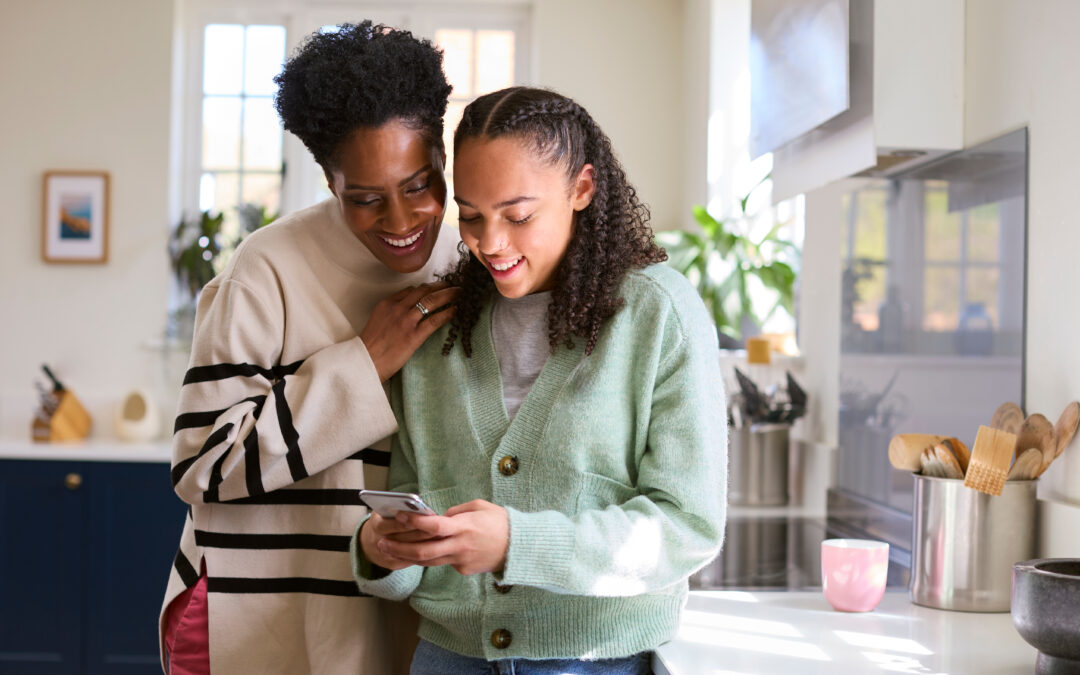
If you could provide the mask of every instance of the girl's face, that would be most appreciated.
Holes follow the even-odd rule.
[[[573,233],[574,213],[588,207],[594,191],[593,167],[587,164],[568,184],[565,170],[561,166],[549,164],[537,158],[529,148],[510,136],[495,139],[473,138],[464,141],[457,150],[454,162],[455,201],[459,204],[461,238],[492,276],[499,293],[508,298],[516,298],[554,288],[556,270],[565,254]]]
[[[329,186],[350,229],[381,262],[395,272],[408,273],[420,269],[429,259],[441,226],[445,205],[446,187],[442,171],[444,156],[427,142],[421,133],[395,119],[377,127],[361,127],[346,139],[339,150],[337,166],[325,172]]]

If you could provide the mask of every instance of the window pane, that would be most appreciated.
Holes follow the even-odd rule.
[[[435,35],[436,43],[444,49],[443,65],[448,79],[453,88],[452,96],[456,98],[468,98],[473,96],[472,78],[473,54],[473,30],[438,29]]]
[[[235,95],[240,93],[243,73],[243,46],[244,28],[240,25],[211,24],[206,27],[204,33],[203,88],[205,94],[218,94]]]
[[[282,132],[271,98],[251,98],[244,101],[243,133],[244,137],[243,164],[245,170],[269,170],[280,171],[282,160]]]
[[[969,219],[968,232],[968,258],[973,261],[996,262],[999,258],[999,235],[1000,227],[999,204],[993,203],[980,206],[971,210]]]
[[[284,62],[285,46],[285,31],[283,26],[255,26],[247,26],[246,32],[244,92],[250,95],[271,95],[276,92],[277,86],[272,80],[280,71]]]
[[[955,331],[958,323],[960,270],[955,267],[926,267],[925,274],[923,328],[927,331]]]
[[[966,283],[968,305],[980,305],[985,314],[989,316],[992,327],[1000,327],[998,300],[999,294],[998,289],[1000,273],[998,267],[986,267],[982,268],[971,268],[966,271],[967,276]],[[968,326],[969,329],[977,329],[984,328],[983,326]],[[969,317],[973,314],[969,311]]]
[[[853,245],[855,258],[879,261],[886,260],[887,256],[886,193],[882,190],[860,190],[857,195],[856,201],[858,210],[854,226],[855,232]]]
[[[857,264],[852,265],[852,271],[855,275],[855,286],[856,296],[853,306],[853,313],[852,320],[864,330],[870,332],[878,330],[880,322],[880,310],[886,299],[886,281],[887,269],[885,265],[879,264]]]
[[[237,203],[251,203],[263,206],[268,214],[278,213],[280,209],[281,178],[279,174],[247,174],[243,176],[241,200]]]
[[[200,186],[203,191],[209,187],[212,194],[206,195],[200,193],[200,208],[226,214],[221,231],[228,236],[233,237],[238,230],[237,226],[238,218],[236,207],[239,202],[239,174],[235,172],[204,173]]]
[[[958,261],[960,257],[960,213],[948,213],[948,196],[945,189],[928,189],[925,194],[925,260],[930,261]]]
[[[203,129],[202,168],[207,169],[239,169],[241,118],[241,98],[206,98],[203,103]]]
[[[476,91],[477,95],[508,87],[513,84],[514,62],[514,33],[510,31],[477,31],[477,56]]]

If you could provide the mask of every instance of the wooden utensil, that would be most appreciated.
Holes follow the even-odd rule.
[[[1009,472],[1008,476],[1008,480],[1028,480],[1036,478],[1041,472],[1043,461],[1043,454],[1038,448],[1030,448],[1022,453],[1016,460]]]
[[[947,449],[943,443],[934,446],[933,450],[940,465],[944,478],[957,479],[964,479],[964,473],[956,457],[951,450]]]
[[[990,427],[996,429],[1002,430],[1013,434],[1017,434],[1025,418],[1023,411],[1018,405],[1012,402],[1007,402],[1000,405],[994,412],[990,422]]]
[[[922,470],[922,462],[921,457],[924,450],[932,447],[946,438],[944,436],[924,434],[900,434],[893,437],[890,441],[888,449],[889,458],[892,466],[900,470],[916,472]]]
[[[1080,403],[1074,401],[1068,404],[1065,408],[1054,427],[1054,431],[1056,443],[1053,452],[1043,452],[1042,464],[1036,478],[1047,470],[1052,461],[1062,454],[1064,450],[1072,441],[1080,424]]]
[[[1017,459],[1030,448],[1037,448],[1045,455],[1055,453],[1057,444],[1053,425],[1044,415],[1036,413],[1027,417],[1024,421],[1017,436],[1014,454]]]
[[[951,451],[955,457],[960,467],[962,473],[966,473],[970,459],[970,452],[967,446],[957,438],[951,437],[944,440],[941,444]]]
[[[999,496],[1007,479],[1010,467],[1010,462],[1016,442],[1016,435],[1002,430],[984,426],[979,426],[969,465],[965,476],[964,485],[971,488],[990,495]]]

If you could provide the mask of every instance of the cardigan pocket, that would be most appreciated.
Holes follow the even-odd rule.
[[[581,481],[581,485],[578,492],[576,509],[577,513],[592,509],[603,509],[613,505],[621,505],[639,494],[637,489],[603,475],[584,472]]]
[[[423,492],[419,495],[424,502],[438,514],[442,516],[448,508],[476,499],[478,495],[472,495],[466,494],[465,490],[460,486],[455,485],[449,487]]]

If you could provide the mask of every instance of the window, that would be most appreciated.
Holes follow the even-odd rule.
[[[206,25],[203,32],[201,106],[201,138],[199,162],[198,203],[200,211],[212,210],[225,216],[224,233],[237,233],[239,209],[242,205],[253,204],[272,214],[280,210],[284,167],[282,159],[283,135],[272,101],[278,87],[273,81],[285,57],[285,27],[280,25],[214,24]]]
[[[341,22],[368,19],[412,31],[415,35],[432,39],[444,49],[445,69],[454,88],[446,120],[447,151],[452,154],[451,137],[465,105],[480,93],[528,81],[528,3],[511,1],[498,5],[483,3],[455,5],[452,12],[439,0],[403,5],[357,2],[341,7],[305,0],[275,5],[276,11],[266,11],[258,0],[192,0],[183,7],[187,36],[178,69],[182,113],[174,130],[174,147],[180,160],[175,165],[174,220],[209,208],[225,214],[227,231],[236,231],[239,206],[252,202],[265,208],[267,213],[290,213],[330,196],[322,171],[298,139],[282,130],[272,101],[277,89],[272,79],[303,38],[317,30],[334,30]],[[456,225],[456,208],[450,200],[445,221]],[[448,157],[447,175],[450,182],[452,159]]]

